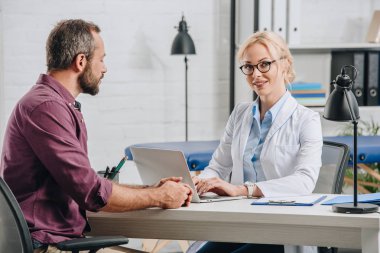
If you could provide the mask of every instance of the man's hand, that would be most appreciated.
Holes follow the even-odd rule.
[[[158,199],[160,207],[165,209],[178,208],[184,205],[187,206],[190,204],[192,197],[193,192],[190,186],[186,184],[180,182],[176,182],[173,180],[165,180],[156,190],[158,194]]]
[[[160,180],[160,181],[153,185],[151,186],[155,188],[158,187],[162,186],[165,182],[170,181],[177,182],[177,183],[181,182],[183,178],[181,177],[167,177],[169,178],[164,178]]]

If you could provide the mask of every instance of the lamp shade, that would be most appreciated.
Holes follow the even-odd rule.
[[[188,33],[188,30],[186,21],[184,20],[184,16],[182,16],[182,19],[179,24],[178,29],[178,33],[175,38],[172,45],[171,52],[172,55],[183,55],[196,54],[194,43],[192,39]]]
[[[324,118],[328,120],[335,121],[349,121],[356,120],[360,118],[359,111],[359,107],[356,99],[353,93],[350,89],[343,88],[335,84],[335,88],[329,96],[324,109]],[[352,109],[352,115],[350,114]],[[349,109],[351,105],[351,110]]]
[[[324,111],[324,118],[328,120],[335,121],[355,121],[360,118],[359,113],[359,107],[356,99],[352,91],[353,84],[357,76],[357,71],[355,67],[351,65],[346,65],[342,67],[341,72],[332,83],[335,89],[330,94],[326,103]],[[352,69],[354,74],[353,80],[351,80],[350,76],[346,74],[346,68]]]

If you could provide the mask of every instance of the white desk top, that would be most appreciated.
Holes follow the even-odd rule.
[[[253,206],[250,199],[242,199],[240,200],[193,204],[191,206],[178,209],[164,210],[156,208],[122,213],[87,213],[94,234],[122,234],[126,236],[137,238],[178,239],[242,242],[279,243],[285,244],[329,246],[360,248],[363,240],[362,236],[364,231],[378,232],[380,227],[380,213],[364,214],[341,214],[332,212],[331,206],[324,206],[317,204],[313,206]]]

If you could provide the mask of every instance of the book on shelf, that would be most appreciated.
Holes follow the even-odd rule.
[[[299,82],[295,83],[290,83],[289,88],[290,92],[295,99],[302,105],[307,106],[324,106],[326,102],[326,91],[321,83],[305,82]]]
[[[292,91],[299,90],[319,90],[323,89],[323,85],[321,83],[307,82],[294,82],[289,85],[289,89]]]

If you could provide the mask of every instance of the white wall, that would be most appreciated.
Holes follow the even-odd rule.
[[[343,1],[339,0],[302,0],[302,10],[300,31],[301,35],[301,43],[310,43],[314,44],[319,42],[326,43],[337,42],[335,43],[361,42],[365,42],[365,39],[373,11],[380,8],[380,0],[347,0]]]
[[[45,42],[48,34],[58,20],[69,18],[80,18],[95,21],[101,28],[106,47],[106,62],[108,72],[103,80],[99,95],[95,96],[81,95],[78,99],[82,104],[84,116],[87,124],[89,139],[89,153],[92,165],[97,170],[104,169],[106,165],[115,165],[123,155],[124,148],[129,145],[144,142],[181,141],[185,139],[184,112],[184,67],[183,56],[170,56],[171,44],[177,32],[174,28],[179,22],[183,11],[190,28],[190,33],[195,43],[197,55],[189,55],[189,140],[212,140],[220,137],[229,114],[228,107],[229,1],[177,0],[85,0],[81,1],[71,0],[64,1],[52,0],[48,1],[40,0],[0,0],[3,17],[3,27],[0,31],[2,38],[4,54],[0,57],[6,64],[0,68],[2,72],[4,97],[0,102],[2,123],[9,115],[16,102],[35,82],[39,74],[45,72]]]

